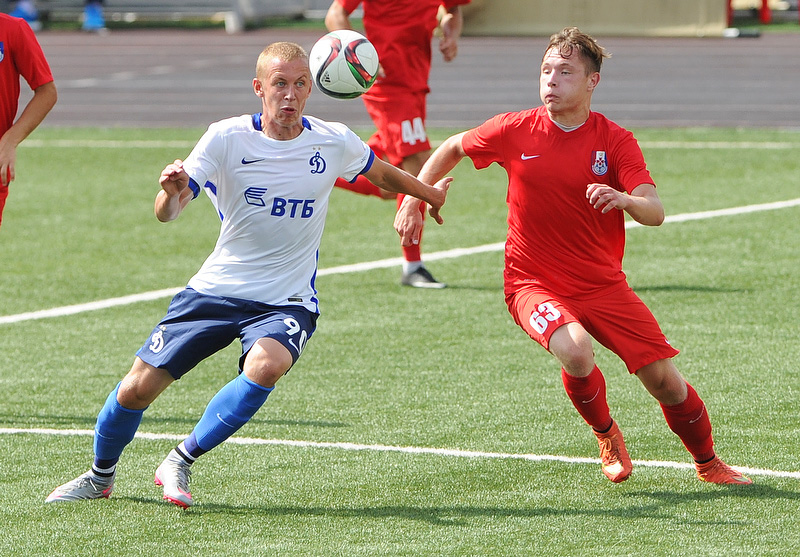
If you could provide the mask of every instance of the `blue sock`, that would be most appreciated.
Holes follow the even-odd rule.
[[[133,410],[122,407],[117,400],[117,393],[121,384],[120,382],[107,398],[105,403],[98,416],[95,428],[94,443],[95,467],[101,470],[108,470],[114,467],[124,449],[134,437],[136,431],[140,424],[144,410]]]
[[[242,372],[233,380],[224,386],[210,401],[203,415],[187,441],[197,445],[204,452],[209,451],[227,439],[247,422],[265,402],[269,394],[275,387],[266,388],[248,379]],[[194,447],[185,442],[187,450],[192,453]]]

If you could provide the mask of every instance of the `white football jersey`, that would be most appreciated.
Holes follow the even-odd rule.
[[[260,113],[227,119],[211,124],[183,164],[196,197],[201,188],[208,194],[221,220],[220,234],[214,250],[187,285],[195,291],[212,295],[250,300],[278,306],[301,305],[314,312],[319,312],[315,286],[319,247],[329,203],[329,197],[337,177],[351,180],[371,167],[374,157],[372,151],[356,134],[340,123],[330,123],[308,116],[303,118],[304,129],[297,138],[284,141],[271,139],[262,132]]]

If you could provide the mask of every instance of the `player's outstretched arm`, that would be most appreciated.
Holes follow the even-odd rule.
[[[168,222],[177,218],[193,197],[193,193],[189,186],[189,177],[183,168],[181,160],[176,160],[171,164],[167,165],[161,173],[159,183],[162,189],[158,193],[155,200],[154,212],[159,221]]]
[[[456,165],[466,154],[463,149],[462,142],[464,132],[447,138],[425,163],[418,176],[420,180],[426,183],[431,183],[440,179],[453,169]],[[422,216],[418,210],[419,204],[413,199],[405,198],[396,215],[394,225],[401,238],[401,245],[406,246],[418,244],[423,225]],[[435,219],[437,223],[442,224],[443,220],[440,214],[441,207],[430,206],[429,211],[430,216]]]
[[[375,158],[371,168],[363,175],[378,187],[387,191],[404,194],[425,202],[438,210],[444,203],[451,178],[440,179],[433,187],[427,182],[423,182],[409,173],[402,170],[380,159]]]

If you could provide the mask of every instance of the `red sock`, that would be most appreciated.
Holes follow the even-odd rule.
[[[359,175],[353,183],[351,183],[341,178],[337,178],[334,186],[364,195],[372,195],[380,198],[382,197],[380,188],[371,183],[365,176]]]
[[[703,462],[712,459],[715,455],[713,448],[712,429],[711,422],[703,402],[692,386],[687,383],[688,395],[685,401],[679,404],[668,406],[660,404],[669,427],[681,440],[696,461]]]
[[[606,398],[606,384],[602,373],[596,365],[587,377],[576,377],[569,374],[562,368],[562,381],[566,391],[573,404],[579,413],[592,428],[599,432],[606,431],[613,424]]]
[[[422,235],[420,235],[420,242],[414,245],[402,247],[403,254],[405,261],[412,262],[421,261],[421,245]],[[420,211],[424,219],[426,211],[426,206],[424,203],[420,203]],[[402,203],[402,201],[405,196],[401,194],[397,196],[397,205],[398,209]]]

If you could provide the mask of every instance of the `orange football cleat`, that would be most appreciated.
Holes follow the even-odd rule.
[[[695,463],[698,478],[702,481],[718,484],[730,484],[747,485],[752,484],[752,480],[742,474],[730,466],[726,464],[716,455],[712,460],[705,463]]]
[[[632,472],[632,463],[626,448],[622,433],[617,425],[615,421],[607,432],[603,433],[594,432],[597,438],[600,449],[600,456],[602,463],[601,467],[604,474],[614,483],[620,483],[628,479]]]

